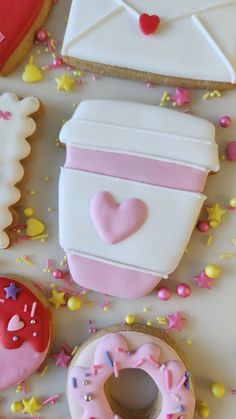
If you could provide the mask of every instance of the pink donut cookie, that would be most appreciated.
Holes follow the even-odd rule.
[[[176,269],[190,238],[205,197],[202,193],[209,171],[218,171],[219,165],[214,126],[208,122],[190,115],[154,106],[122,101],[102,100],[90,100],[80,104],[71,120],[64,124],[59,138],[66,146],[66,162],[61,171],[59,189],[59,210],[60,244],[67,254],[68,263],[73,279],[83,287],[103,293],[126,298],[136,298],[147,294],[163,279]]]
[[[72,419],[116,419],[120,418],[179,419],[193,419],[195,404],[195,397],[190,373],[181,357],[170,339],[165,332],[142,325],[122,326],[103,330],[88,340],[76,353],[68,374],[67,394]],[[130,402],[130,395],[135,384],[131,384],[129,377],[137,372],[136,384],[141,372],[144,373],[141,378],[152,381],[155,389],[154,396],[149,403],[144,400],[143,394],[150,395],[150,391],[146,390],[141,382],[141,395],[138,391],[133,406]],[[120,393],[124,385],[126,394]]]
[[[37,288],[24,280],[11,277],[0,276],[0,281],[0,382],[0,389],[1,391],[11,387],[25,380],[30,376],[41,366],[49,352],[51,346],[52,336],[52,316],[48,306],[47,300],[43,297]]]

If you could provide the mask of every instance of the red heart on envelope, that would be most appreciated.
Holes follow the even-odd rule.
[[[0,0],[0,71],[4,66],[28,33],[30,32],[41,12],[46,18],[46,13],[47,3],[49,8],[51,3],[50,0]],[[43,24],[41,21],[39,25]]]
[[[155,33],[159,26],[160,22],[160,17],[156,15],[149,15],[145,13],[144,13],[140,15],[139,19],[139,23],[141,30],[145,35],[149,35]]]

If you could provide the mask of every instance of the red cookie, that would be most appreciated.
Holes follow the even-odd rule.
[[[12,277],[0,276],[0,368],[1,372],[0,379],[0,391],[7,389],[25,380],[39,369],[47,356],[51,347],[52,339],[52,315],[47,300],[42,294],[36,286],[24,280]]]
[[[41,26],[45,20],[52,4],[52,0],[7,0],[9,1],[0,0],[0,75],[7,75],[24,57],[28,52],[34,40],[35,33]]]

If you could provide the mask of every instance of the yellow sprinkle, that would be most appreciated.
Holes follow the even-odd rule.
[[[147,326],[152,326],[152,321],[150,320],[146,322]]]
[[[207,246],[210,246],[212,243],[213,238],[210,234],[207,239]]]
[[[167,321],[166,317],[163,317],[159,316],[155,319],[157,320],[159,324],[164,325],[168,324],[167,323]]]
[[[18,393],[22,392],[22,384],[18,384],[16,388],[16,392]]]
[[[188,345],[192,345],[192,343],[193,343],[191,339],[188,339],[187,342]]]
[[[35,194],[35,190],[31,190],[30,193],[31,196],[34,196]]]
[[[45,365],[45,366],[41,372],[40,374],[40,378],[42,378],[46,373],[48,369],[48,365]]]
[[[44,176],[44,181],[48,181],[49,180],[49,176]]]
[[[66,24],[68,20],[68,16],[64,16],[64,21]]]
[[[221,97],[222,95],[220,91],[216,90],[214,90],[214,92],[217,97]]]
[[[232,241],[235,246],[236,246],[236,238],[232,238]]]
[[[220,255],[220,259],[225,259],[233,257],[233,253],[223,253]]]
[[[160,106],[164,106],[165,102],[169,100],[169,96],[168,92],[164,92],[161,98],[160,105]]]
[[[78,349],[78,346],[75,346],[71,353],[72,356],[74,356]]]
[[[203,99],[206,100],[209,98],[210,94],[210,92],[206,92],[208,93],[204,94]]]
[[[52,212],[52,208],[50,206],[48,209],[48,212]]]
[[[222,155],[221,158],[222,161],[226,160],[226,156],[224,155]]]

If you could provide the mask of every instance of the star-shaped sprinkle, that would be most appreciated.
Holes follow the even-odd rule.
[[[182,327],[185,325],[186,321],[187,320],[181,317],[181,314],[178,310],[176,313],[169,315],[167,315],[167,318],[169,322],[168,329],[175,329],[179,331],[181,331]]]
[[[201,288],[211,289],[212,287],[212,282],[211,278],[208,277],[204,271],[203,270],[200,274],[200,275],[194,277],[194,279],[197,285]]]
[[[75,81],[75,80],[71,78],[65,73],[60,77],[56,78],[55,80],[57,84],[57,90],[63,90],[67,92],[70,92],[73,85],[74,85]]]
[[[16,300],[17,296],[18,293],[21,292],[21,289],[16,287],[15,283],[11,282],[13,283],[10,283],[9,287],[5,287],[4,290],[6,293],[6,299],[12,298],[12,299]]]
[[[42,406],[35,397],[33,397],[29,400],[23,400],[24,411],[23,409],[24,414],[28,413],[29,414],[32,416],[34,416],[37,411],[41,409]]]
[[[60,366],[64,368],[68,368],[69,362],[71,361],[72,357],[73,356],[68,355],[63,348],[62,348],[59,353],[53,354],[52,357],[55,361],[55,365],[58,366]]]
[[[176,104],[177,107],[180,107],[191,102],[189,95],[189,91],[185,89],[177,88],[175,94],[171,96],[171,100],[172,100],[174,104]]]
[[[217,203],[210,207],[206,207],[206,211],[208,215],[208,220],[214,220],[218,222],[219,223],[221,222],[221,218],[225,213],[226,211],[221,208],[220,207],[218,203]]]
[[[65,305],[66,305],[66,301],[64,297],[65,296],[65,292],[59,292],[56,290],[52,290],[52,294],[48,301],[54,305],[56,309],[60,308],[60,306]]]

